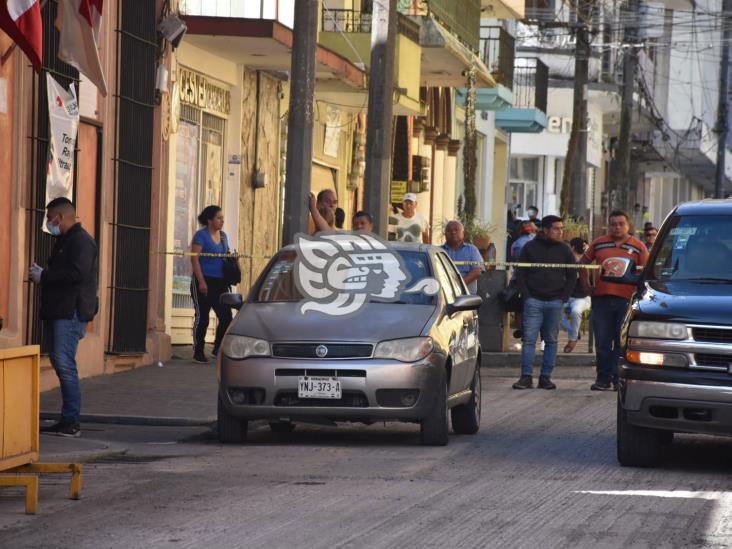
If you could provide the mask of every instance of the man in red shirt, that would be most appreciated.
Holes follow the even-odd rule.
[[[592,390],[605,391],[617,388],[617,369],[621,351],[620,344],[620,331],[632,294],[636,291],[634,286],[606,282],[597,277],[594,288],[590,288],[587,268],[580,272],[581,283],[592,295],[592,325],[596,343],[596,354],[597,372],[596,381],[591,385]],[[608,234],[594,240],[587,249],[579,263],[589,264],[595,262],[600,265],[605,259],[613,257],[623,257],[633,259],[638,266],[643,266],[647,262],[648,252],[644,244],[637,238],[630,234],[630,224],[628,215],[622,211],[614,211],[609,214]]]

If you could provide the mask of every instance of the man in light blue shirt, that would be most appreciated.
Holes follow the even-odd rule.
[[[477,247],[472,244],[464,242],[464,229],[462,224],[458,221],[453,220],[447,223],[445,227],[445,243],[442,247],[454,262],[468,261],[477,263],[470,264],[456,265],[471,294],[477,294],[477,281],[483,269],[482,264],[483,259]]]

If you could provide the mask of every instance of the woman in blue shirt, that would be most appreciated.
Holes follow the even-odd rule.
[[[194,344],[194,361],[202,363],[208,362],[204,352],[205,338],[209,323],[209,311],[213,308],[218,320],[213,351],[214,358],[217,355],[224,335],[232,319],[231,309],[219,303],[221,294],[230,291],[224,280],[224,261],[222,257],[201,256],[193,255],[191,259],[194,277],[191,284],[191,290],[195,311],[195,318],[193,326]],[[190,252],[222,254],[229,252],[227,237],[222,230],[224,219],[221,207],[209,204],[198,217],[198,221],[203,227],[194,234]]]

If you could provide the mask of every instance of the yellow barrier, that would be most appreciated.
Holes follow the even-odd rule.
[[[7,349],[0,349],[0,486],[20,486],[25,488],[25,509],[28,514],[36,514],[38,503],[38,473],[71,473],[71,499],[79,499],[82,477],[82,465],[73,463],[35,463],[39,457],[39,399],[40,349],[38,345]]]

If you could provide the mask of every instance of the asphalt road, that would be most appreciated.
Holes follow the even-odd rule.
[[[333,428],[301,425],[293,434],[274,436],[264,425],[255,429],[247,446],[220,446],[207,429],[85,425],[85,437],[124,443],[130,450],[87,465],[82,500],[67,500],[67,481],[48,477],[42,480],[39,515],[24,516],[18,491],[0,488],[0,548],[167,548],[312,547],[316,548],[483,547],[732,547],[732,439],[678,436],[663,465],[654,470],[621,468],[614,457],[615,394],[590,392],[588,375],[567,372],[557,375],[558,391],[512,391],[513,371],[497,369],[484,372],[483,426],[476,436],[452,436],[447,448],[419,447],[416,425],[380,425]]]

